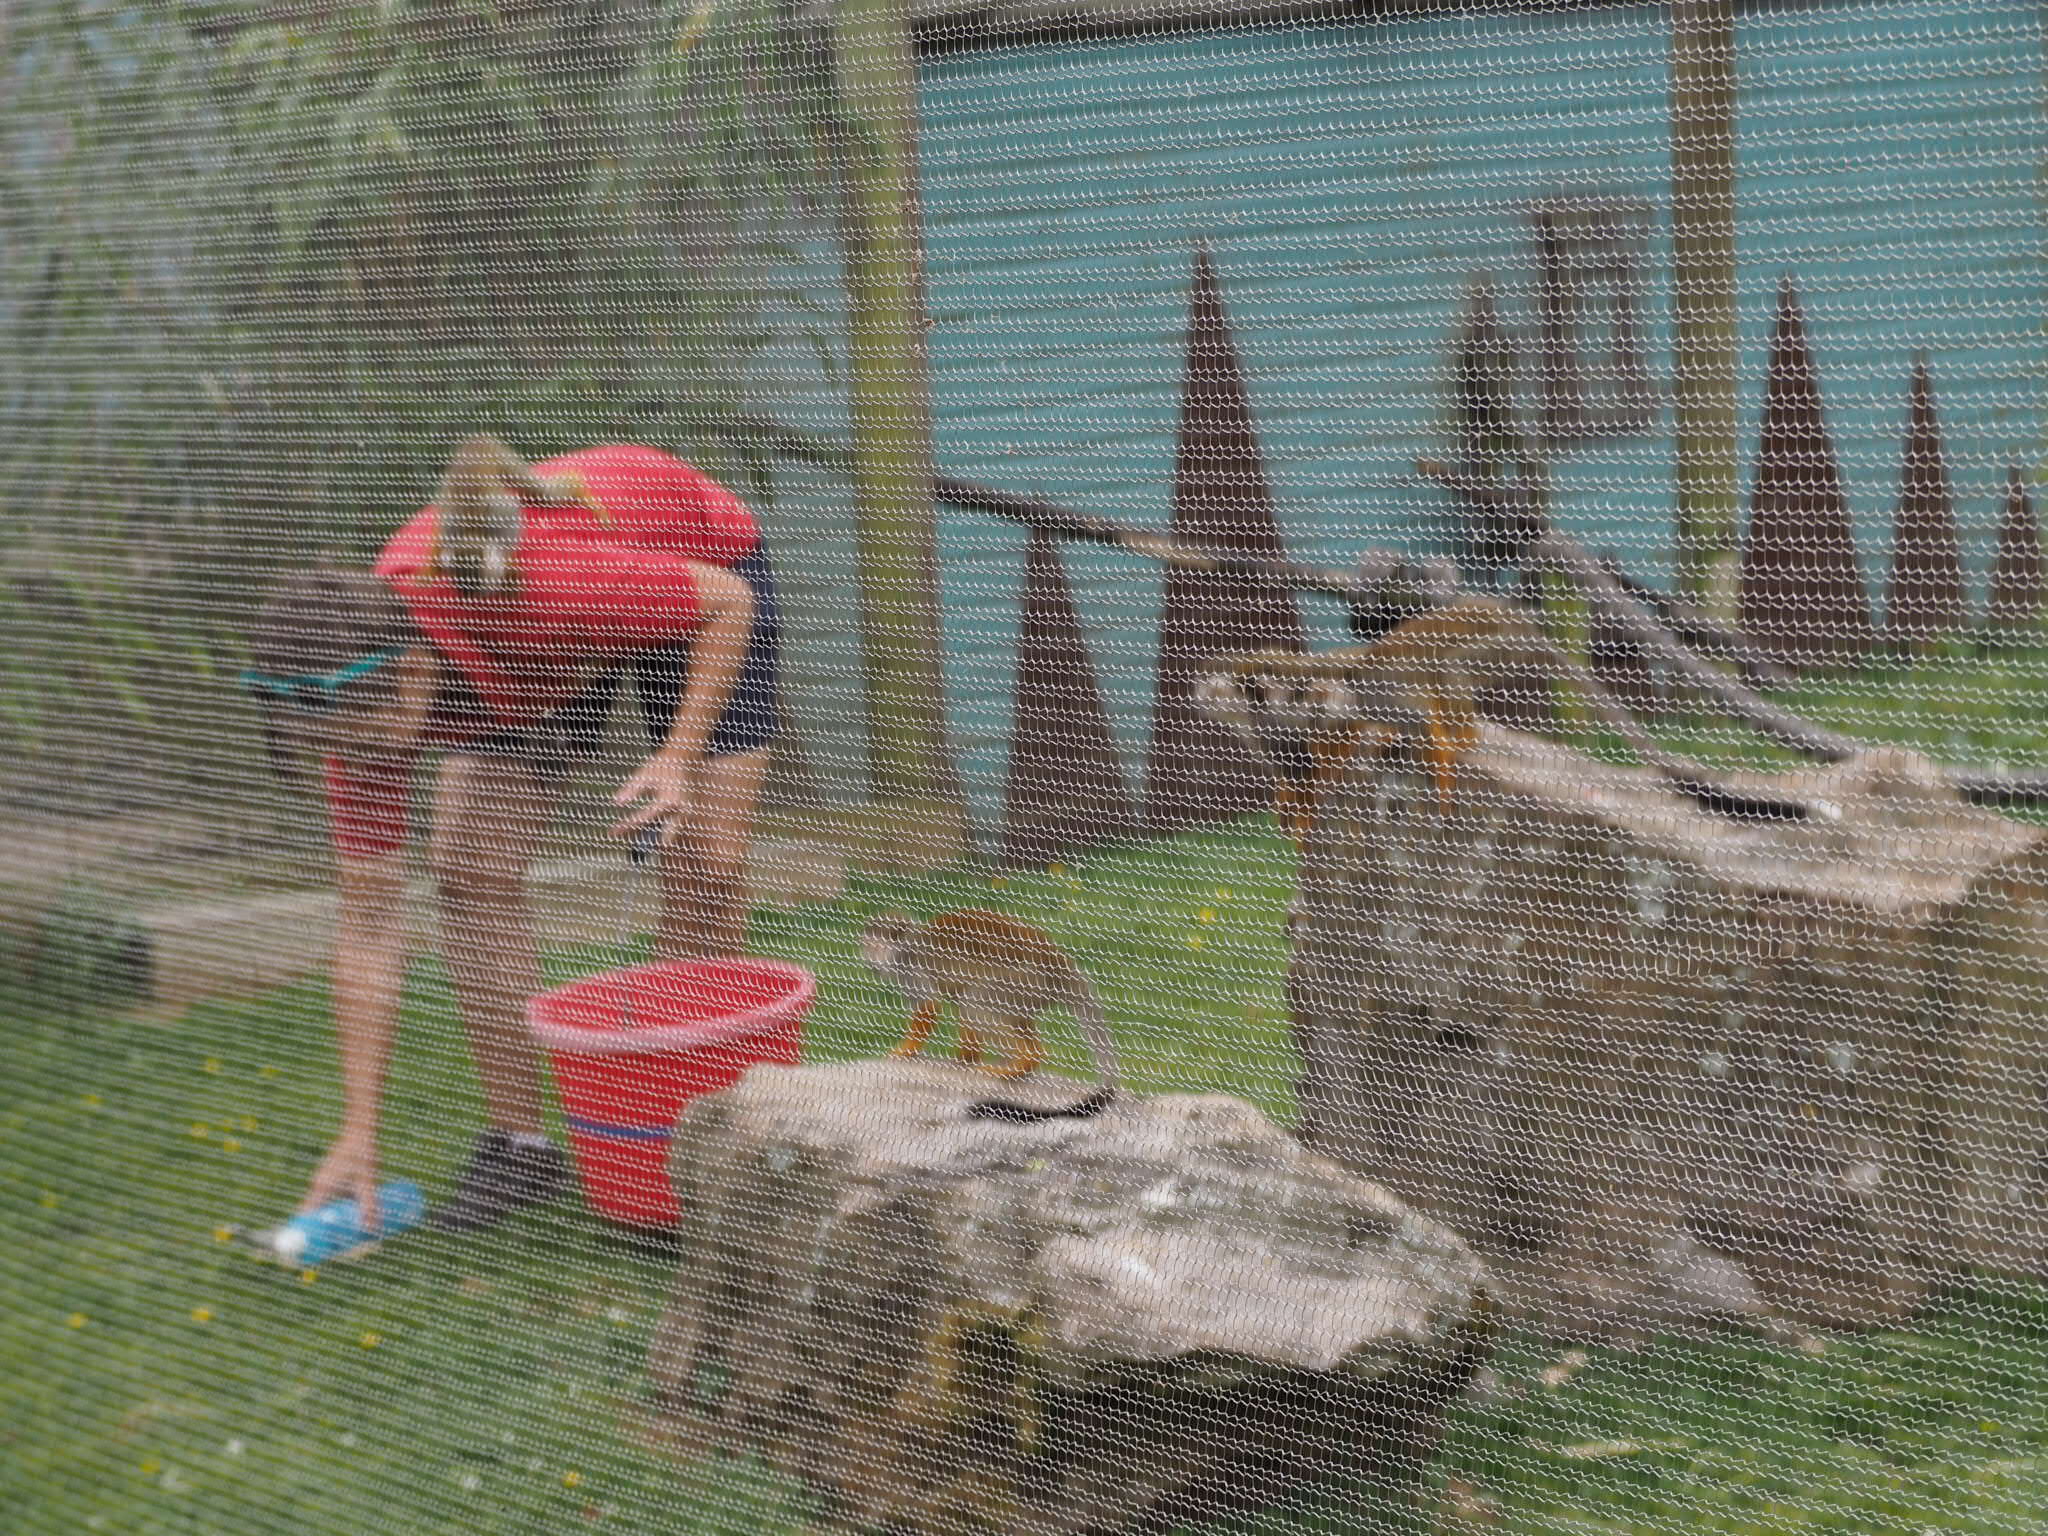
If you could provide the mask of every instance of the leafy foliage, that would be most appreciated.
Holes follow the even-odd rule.
[[[322,548],[360,554],[420,499],[450,438],[488,426],[538,455],[597,438],[631,436],[698,448],[704,424],[742,405],[760,305],[790,276],[793,235],[815,211],[821,176],[818,64],[780,0],[341,0],[147,7],[74,0],[15,18],[0,82],[0,548],[0,652],[10,656],[0,737],[18,770],[0,797],[51,788],[19,779],[119,775],[140,734],[159,771],[185,747],[198,775],[216,736],[233,635],[269,570]],[[102,642],[92,657],[51,637],[84,629]]]

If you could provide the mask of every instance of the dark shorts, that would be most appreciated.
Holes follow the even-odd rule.
[[[622,676],[630,670],[646,733],[656,746],[667,738],[686,684],[691,641],[683,640],[645,650],[605,672],[586,689],[530,727],[492,732],[460,749],[468,752],[527,758],[544,771],[557,771],[599,755],[604,731]],[[707,743],[706,756],[734,755],[767,746],[775,736],[778,716],[780,613],[772,572],[765,553],[758,548],[731,567],[753,588],[755,607],[753,627],[739,676]]]

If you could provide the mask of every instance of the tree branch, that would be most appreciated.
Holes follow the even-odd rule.
[[[1756,681],[1782,681],[1783,671],[1683,599],[1667,597],[1610,571],[1578,542],[1547,527],[1547,516],[1524,557],[1565,572],[1628,636],[1714,700],[1733,718],[1797,753],[1824,762],[1840,762],[1867,748],[1866,743],[1806,720],[1715,666],[1691,646],[1723,656]],[[942,475],[933,482],[937,500],[1002,517],[1061,537],[1111,545],[1143,558],[1329,595],[1358,611],[1384,600],[1384,591],[1362,573],[1214,551],[1045,500]],[[1633,718],[1586,672],[1574,667],[1571,680],[1584,690],[1602,720],[1638,752],[1699,798],[1727,795],[1701,765],[1657,747]],[[2012,774],[1951,767],[1947,772],[1957,792],[1972,803],[2001,808],[2048,804],[2048,773]],[[837,445],[762,419],[736,416],[715,426],[720,432],[757,438],[790,456],[843,468],[847,456]],[[1417,471],[1485,512],[1530,514],[1529,487],[1484,482],[1424,459]],[[1626,728],[1608,713],[1611,708],[1626,719]]]
[[[1544,516],[1541,531],[1523,550],[1523,558],[1564,572],[1634,640],[1691,683],[1708,693],[1732,716],[1794,751],[1824,761],[1840,761],[1863,749],[1860,742],[1811,723],[1771,702],[1679,642],[1652,611],[1621,587],[1582,545],[1551,528]],[[1418,461],[1417,471],[1482,509],[1511,492],[1476,484],[1433,460]]]
[[[1291,589],[1319,591],[1347,601],[1366,601],[1373,595],[1364,579],[1350,572],[1276,559],[1220,551],[1031,497],[941,475],[934,484],[937,498],[947,503],[1000,516],[1060,537],[1108,544],[1162,563],[1215,573],[1230,574]]]
[[[1753,688],[1784,685],[1794,681],[1794,673],[1762,654],[1739,632],[1718,623],[1684,596],[1666,593],[1630,576],[1611,558],[1602,558],[1601,567],[1622,590],[1647,609],[1684,645],[1704,656],[1725,660],[1735,666],[1741,679]]]

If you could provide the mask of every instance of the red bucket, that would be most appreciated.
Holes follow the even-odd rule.
[[[551,1059],[577,1167],[591,1206],[612,1219],[638,1226],[673,1226],[681,1213],[665,1169],[670,1141],[681,1110],[695,1096],[727,1087],[757,1063],[794,1064],[799,1060],[801,1020],[813,997],[814,978],[799,966],[771,960],[739,959],[652,963],[606,972],[538,994],[527,1005],[528,1028]]]

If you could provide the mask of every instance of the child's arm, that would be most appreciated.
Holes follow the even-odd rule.
[[[340,904],[333,968],[333,1009],[341,1065],[343,1108],[341,1128],[312,1178],[301,1209],[306,1211],[339,1197],[357,1197],[367,1228],[376,1224],[377,1149],[382,1089],[397,1017],[405,956],[403,901],[406,812],[413,766],[410,758],[361,763],[332,756],[323,764],[337,853]]]
[[[339,871],[340,905],[333,970],[333,1006],[341,1066],[343,1111],[341,1128],[311,1180],[300,1210],[310,1210],[335,1198],[356,1197],[366,1229],[376,1226],[377,1153],[381,1095],[398,1012],[405,954],[402,850],[378,854],[341,856]]]
[[[619,807],[644,802],[614,825],[612,832],[625,837],[644,825],[661,823],[664,843],[672,837],[678,816],[688,811],[696,773],[712,731],[735,685],[749,645],[754,613],[753,589],[746,580],[720,567],[688,562],[703,620],[692,641],[686,687],[665,741],[612,797]]]

